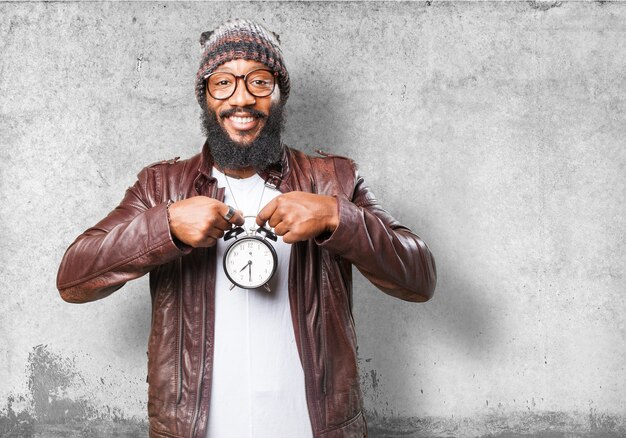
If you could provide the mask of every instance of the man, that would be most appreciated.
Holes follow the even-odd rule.
[[[367,435],[358,376],[355,332],[351,311],[351,267],[353,263],[378,289],[407,301],[422,302],[431,298],[436,282],[435,262],[423,241],[383,211],[349,159],[333,156],[311,157],[281,144],[282,112],[291,87],[277,36],[249,20],[233,20],[202,36],[203,53],[196,81],[196,95],[203,112],[203,126],[208,138],[201,153],[187,160],[157,163],[142,170],[118,207],[95,226],[84,232],[68,249],[61,264],[57,284],[63,298],[70,302],[86,302],[104,298],[131,280],[149,272],[153,311],[148,351],[150,437],[361,437]],[[252,234],[257,240],[237,251],[228,246]],[[250,287],[257,274],[262,281],[267,283]],[[269,227],[279,236],[274,243]]]

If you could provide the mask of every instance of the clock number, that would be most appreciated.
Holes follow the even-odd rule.
[[[233,284],[245,288],[260,287],[270,279],[275,268],[275,263],[274,252],[268,243],[258,238],[245,238],[233,243],[225,255],[224,266],[225,270]]]

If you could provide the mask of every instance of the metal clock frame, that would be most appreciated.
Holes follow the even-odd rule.
[[[278,258],[275,248],[268,242],[268,238],[277,242],[277,236],[270,230],[261,226],[257,228],[250,228],[248,232],[244,227],[236,227],[224,234],[224,241],[229,240],[234,237],[236,238],[226,249],[224,253],[222,265],[227,277],[232,284],[229,290],[232,290],[235,286],[244,289],[255,289],[263,287],[269,292],[271,291],[268,284],[273,277],[277,269],[278,263]],[[258,286],[245,286],[241,285],[231,277],[228,271],[226,263],[229,254],[234,245],[247,240],[260,242],[269,249],[274,261],[272,271],[265,283]],[[245,237],[237,237],[242,233],[246,233]],[[245,218],[250,216],[243,216]]]

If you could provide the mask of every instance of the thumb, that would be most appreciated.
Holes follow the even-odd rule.
[[[275,211],[277,206],[276,201],[277,198],[273,198],[257,215],[256,220],[257,225],[262,226],[271,218]]]

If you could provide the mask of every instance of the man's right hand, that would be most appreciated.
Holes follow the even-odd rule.
[[[209,247],[215,245],[218,239],[222,238],[225,231],[230,230],[233,225],[244,225],[243,214],[237,210],[230,220],[226,221],[224,217],[229,210],[229,206],[215,199],[203,196],[195,196],[171,204],[169,208],[169,214],[170,228],[172,235],[182,242],[193,247]]]

